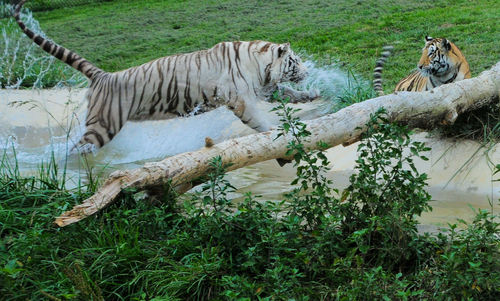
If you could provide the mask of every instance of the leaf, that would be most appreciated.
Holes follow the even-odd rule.
[[[481,266],[482,263],[480,262],[476,263],[472,262],[468,262],[469,265],[473,268],[479,268],[477,267]]]

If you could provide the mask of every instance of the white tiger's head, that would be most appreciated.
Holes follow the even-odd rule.
[[[280,44],[272,48],[272,54],[273,60],[270,67],[270,76],[272,82],[299,82],[304,79],[307,75],[307,69],[302,62],[301,58],[292,51],[288,42],[284,44]]]

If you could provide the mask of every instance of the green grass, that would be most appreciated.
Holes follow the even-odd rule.
[[[425,35],[448,38],[460,47],[470,63],[473,75],[477,75],[497,62],[500,55],[498,21],[499,2],[494,0],[471,1],[390,1],[386,0],[368,1],[321,1],[317,0],[295,1],[236,1],[185,1],[132,0],[107,2],[100,5],[72,7],[34,14],[46,34],[57,42],[81,54],[105,70],[114,71],[137,65],[162,56],[208,48],[221,41],[262,39],[277,42],[290,41],[293,47],[321,59],[329,58],[369,79],[376,60],[384,45],[391,44],[395,46],[394,56],[389,59],[384,72],[385,89],[388,93],[399,80],[410,72],[418,62]]]

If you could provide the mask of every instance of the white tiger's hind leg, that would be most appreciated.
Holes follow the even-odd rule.
[[[250,127],[260,132],[267,131],[276,128],[279,123],[279,118],[274,112],[270,112],[269,109],[263,109],[258,107],[258,102],[254,101],[250,102],[250,101],[245,102],[241,97],[237,97],[228,103],[228,108],[244,123]],[[279,158],[275,159],[281,167],[286,164],[291,162],[291,160]]]
[[[270,108],[262,108],[262,106],[259,106],[259,101],[255,100],[245,100],[240,97],[236,97],[229,102],[228,103],[228,107],[243,123],[252,128],[260,132],[268,131],[274,128],[278,125],[279,121],[279,117],[275,114],[273,112],[269,112]]]
[[[104,124],[100,122],[96,122],[89,125],[89,121],[87,119],[85,131],[83,135],[80,139],[78,143],[72,148],[71,152],[76,152],[81,154],[85,154],[94,152],[101,147],[106,144],[112,139],[114,135],[111,130],[104,126]]]
[[[299,102],[304,103],[309,102],[319,97],[320,93],[318,89],[313,89],[309,91],[299,91],[295,90],[292,88],[284,86],[279,85],[278,88],[283,98],[289,97],[291,103],[297,103]]]

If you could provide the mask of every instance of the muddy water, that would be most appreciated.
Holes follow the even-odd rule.
[[[84,168],[78,156],[67,154],[82,132],[81,122],[84,118],[85,108],[83,97],[85,90],[0,90],[0,150],[12,159],[15,150],[17,160],[24,174],[35,173],[41,161],[47,162],[52,155],[62,166],[66,165],[70,177],[74,179],[85,178]],[[421,223],[428,225],[445,225],[459,218],[470,220],[473,216],[472,208],[499,210],[499,182],[493,182],[492,165],[500,162],[500,151],[497,146],[490,150],[487,157],[476,142],[447,140],[432,138],[426,133],[414,134],[414,139],[426,142],[433,149],[428,156],[431,160],[416,162],[419,170],[429,175],[429,191],[433,197],[433,211],[422,216]],[[183,152],[198,149],[203,146],[205,137],[209,136],[217,142],[230,138],[244,135],[254,132],[245,126],[227,109],[220,108],[211,112],[193,117],[158,121],[128,122],[109,144],[90,157],[90,164],[98,169],[104,169],[105,174],[117,169],[138,167],[145,161],[150,161]],[[274,200],[281,199],[282,194],[291,190],[290,184],[296,172],[290,164],[282,168],[274,161],[268,161],[230,172],[228,177],[232,184],[238,188],[235,198],[240,199],[244,193],[249,191],[266,199]],[[347,187],[349,177],[353,172],[357,144],[346,147],[339,146],[326,151],[332,165],[328,175],[338,188]],[[316,102],[301,106],[303,117],[310,118],[323,114],[329,108],[325,102]],[[262,109],[269,110],[272,105],[268,104]],[[493,208],[488,201],[493,199]]]
[[[488,152],[489,159],[484,154],[485,150],[480,148],[478,143],[471,141],[456,141],[431,138],[428,133],[422,132],[414,135],[413,139],[426,142],[433,150],[427,155],[429,161],[416,160],[418,171],[427,173],[429,177],[428,182],[429,186],[428,190],[434,200],[430,203],[433,208],[432,212],[424,213],[420,218],[420,222],[427,225],[445,226],[449,223],[455,223],[457,219],[472,220],[474,216],[473,209],[486,209],[500,212],[499,197],[500,199],[500,187],[499,182],[494,182],[499,176],[492,176],[492,162],[500,162],[500,151],[497,146]],[[239,188],[240,193],[249,192],[262,195],[262,199],[281,199],[282,194],[291,190],[289,183],[294,179],[295,170],[290,164],[282,168],[274,161],[267,161],[229,173],[229,178],[234,185]],[[332,163],[328,178],[332,179],[335,188],[343,189],[349,184],[349,176],[353,174],[356,156],[357,143],[347,147],[339,146],[327,150],[327,156]]]

